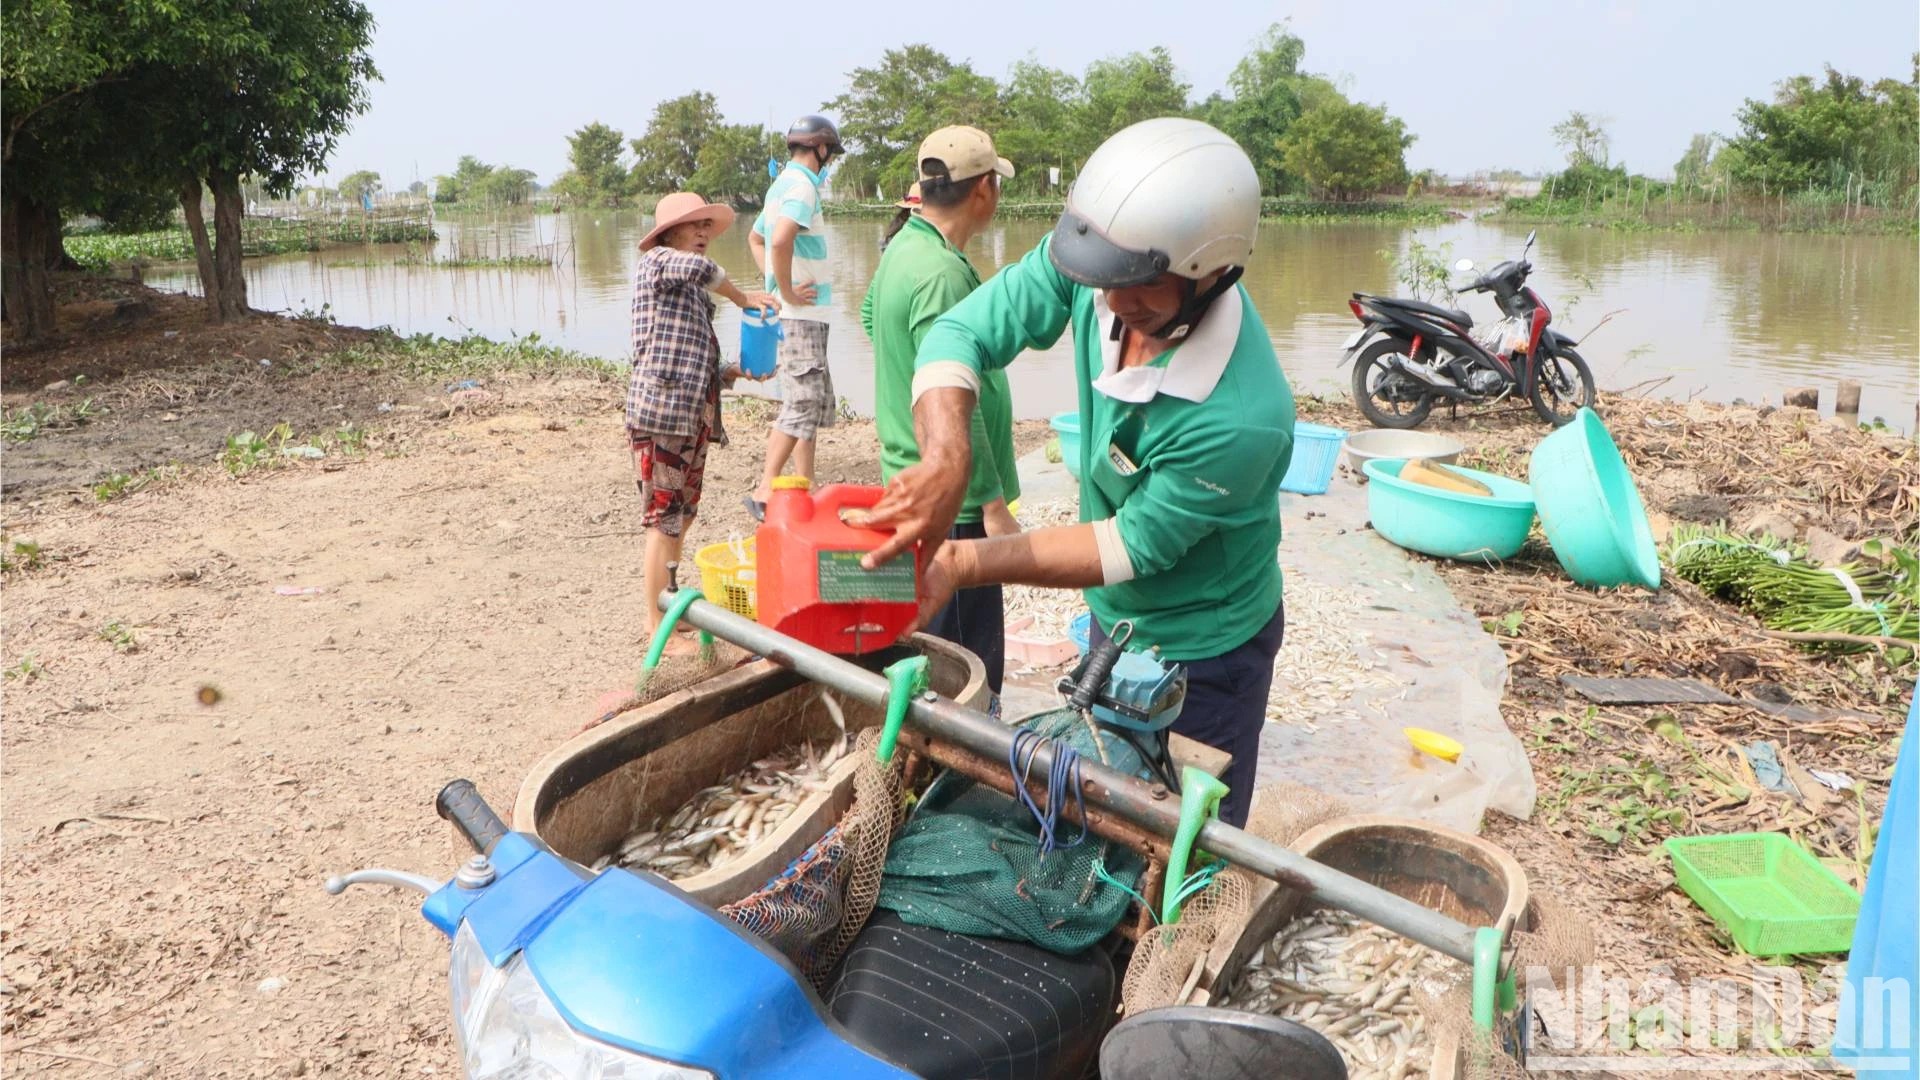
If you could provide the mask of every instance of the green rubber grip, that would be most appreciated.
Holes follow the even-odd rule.
[[[1175,837],[1170,849],[1163,886],[1161,925],[1173,925],[1179,921],[1182,906],[1181,887],[1185,882],[1194,844],[1207,818],[1217,814],[1219,803],[1229,792],[1227,785],[1215,777],[1193,766],[1185,766],[1181,775],[1182,798],[1180,816]]]
[[[658,667],[667,645],[679,622],[691,604],[703,598],[699,590],[689,589],[679,590],[664,612],[662,620],[654,634],[644,661],[644,669],[650,671]],[[712,638],[704,629],[701,633],[701,644],[706,645],[711,644]]]
[[[1476,931],[1474,941],[1474,959],[1472,975],[1472,1019],[1477,1030],[1491,1037],[1498,1011],[1502,946],[1502,933],[1493,927],[1482,927]]]
[[[928,659],[924,656],[912,656],[896,662],[885,669],[884,673],[889,683],[885,718],[875,753],[877,761],[888,764],[893,758],[898,737],[913,700],[927,690],[928,682]]]

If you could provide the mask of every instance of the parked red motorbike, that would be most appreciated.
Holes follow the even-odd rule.
[[[1343,344],[1342,364],[1353,358],[1352,389],[1355,404],[1378,427],[1409,429],[1424,422],[1436,402],[1492,404],[1516,395],[1526,399],[1541,418],[1558,427],[1572,419],[1578,409],[1595,403],[1595,384],[1590,368],[1574,348],[1574,340],[1549,328],[1552,312],[1536,291],[1525,286],[1533,265],[1525,259],[1536,237],[1530,230],[1520,259],[1501,262],[1457,292],[1491,292],[1504,318],[1476,331],[1467,312],[1417,300],[1353,293],[1349,305],[1363,327]],[[1454,269],[1462,274],[1474,270],[1471,260],[1461,260]]]

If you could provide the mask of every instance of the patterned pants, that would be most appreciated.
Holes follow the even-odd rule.
[[[776,430],[797,439],[810,440],[815,438],[819,428],[833,426],[837,404],[827,360],[828,323],[797,319],[787,321],[783,327],[784,335],[778,354],[778,373],[782,404],[774,423]]]
[[[628,430],[629,441],[636,468],[638,489],[643,506],[642,528],[656,529],[669,538],[680,539],[695,516],[701,498],[705,464],[712,435],[712,428],[704,421],[695,436],[657,435]]]

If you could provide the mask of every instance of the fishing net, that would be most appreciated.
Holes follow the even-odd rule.
[[[714,676],[735,665],[745,654],[735,647],[720,643],[703,647],[698,654],[683,656],[664,656],[656,669],[641,668],[631,694],[616,701],[604,701],[596,706],[597,713],[578,730],[585,731],[617,718],[621,715]]]
[[[1125,915],[1146,864],[1136,853],[1060,821],[1058,811],[1079,781],[1057,769],[1049,781],[1053,796],[1038,818],[1030,806],[951,771],[943,775],[924,793],[917,811],[890,848],[877,903],[908,922],[960,934],[1025,941],[1060,954],[1073,954],[1093,945],[1114,928]],[[1119,771],[1144,778],[1149,774],[1137,749],[1077,711],[1064,708],[1036,714],[1019,723],[1032,734],[1019,736],[1015,749],[1041,738]],[[1057,830],[1041,825],[1040,817],[1059,824]]]
[[[860,735],[853,751],[862,762],[853,779],[853,801],[843,816],[824,835],[759,890],[719,910],[787,955],[818,987],[871,914],[887,856],[888,840],[897,824],[900,806],[901,776],[899,763],[882,763],[873,756],[879,732],[871,728]]]
[[[1238,932],[1250,913],[1252,890],[1247,874],[1231,869],[1218,873],[1212,882],[1184,904],[1179,922],[1150,928],[1139,940],[1122,982],[1123,1012],[1130,1014],[1179,1003],[1197,984],[1213,946]]]
[[[1207,958],[1217,944],[1231,939],[1244,929],[1261,889],[1255,876],[1244,870],[1231,866],[1214,876],[1213,882],[1186,902],[1177,923],[1155,927],[1140,939],[1124,976],[1122,994],[1123,1010],[1127,1014],[1184,1003],[1203,972]],[[1282,783],[1258,789],[1245,830],[1273,843],[1285,846],[1312,827],[1342,815],[1346,810],[1342,801],[1298,784]]]
[[[1515,1055],[1520,1035],[1515,1023],[1530,1020],[1525,1010],[1517,1017],[1504,1017],[1491,1034],[1478,1029],[1472,1019],[1471,970],[1463,965],[1451,965],[1435,976],[1417,981],[1411,994],[1436,1036],[1436,1054],[1453,1050],[1459,1054],[1459,1076],[1467,1080],[1520,1080],[1529,1075]],[[1580,969],[1593,962],[1594,944],[1590,929],[1579,914],[1548,898],[1536,896],[1529,900],[1526,916],[1529,929],[1513,934],[1515,957],[1513,968],[1520,992],[1526,994],[1528,977],[1537,973],[1565,986],[1567,980],[1578,980]]]

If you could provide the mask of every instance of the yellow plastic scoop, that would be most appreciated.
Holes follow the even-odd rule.
[[[1451,763],[1457,762],[1464,749],[1461,743],[1451,738],[1433,731],[1406,726],[1402,731],[1414,748],[1422,752]]]

